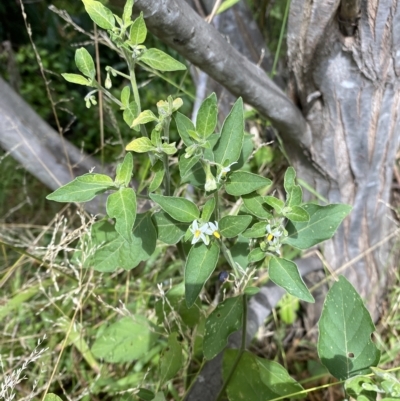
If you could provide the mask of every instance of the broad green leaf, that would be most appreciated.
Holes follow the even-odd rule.
[[[310,219],[310,217],[306,210],[299,206],[294,206],[289,208],[289,210],[283,210],[283,214],[288,220],[298,222],[308,222]]]
[[[237,163],[231,166],[231,171],[235,171],[240,169],[245,165],[252,153],[254,149],[253,136],[249,134],[245,133],[244,136],[242,149],[238,161],[237,159]]]
[[[112,30],[115,26],[115,20],[112,12],[98,1],[90,0],[82,0],[84,4],[86,12],[87,12],[92,20],[100,27],[107,30]]]
[[[371,366],[376,366],[380,358],[380,353],[371,339],[371,334],[376,330],[368,311],[364,305],[363,301],[353,286],[349,283],[345,277],[340,276],[339,281],[334,283],[327,295],[324,304],[319,324],[318,354],[322,362],[327,368],[331,374],[339,380],[343,380],[356,375],[369,374]]]
[[[169,335],[168,340],[168,344],[162,355],[160,359],[160,380],[162,384],[173,378],[183,365],[182,344],[178,340],[178,333],[174,332]]]
[[[247,267],[248,263],[248,259],[247,259],[249,252],[249,239],[244,237],[240,234],[236,242],[230,249],[231,254],[234,261],[236,263],[244,269]]]
[[[143,124],[154,121],[158,121],[157,117],[154,114],[151,110],[145,110],[140,113],[131,124],[131,128],[138,125]]]
[[[251,250],[251,251],[248,255],[248,262],[251,263],[257,262],[262,260],[265,259],[266,255],[264,251],[263,251],[258,247],[256,248]]]
[[[205,359],[211,360],[225,348],[227,344],[229,335],[239,329],[242,323],[243,309],[243,296],[236,296],[238,297],[229,298],[218,304],[218,305],[211,314],[207,317],[205,325],[205,330],[203,342],[203,350]]]
[[[92,80],[94,79],[96,71],[95,68],[94,62],[91,55],[90,54],[85,48],[81,47],[81,48],[77,49],[75,53],[75,62],[77,67],[83,75],[84,75]]]
[[[240,156],[242,148],[244,135],[244,127],[243,104],[242,98],[239,98],[233,106],[229,114],[226,118],[223,124],[220,137],[216,145],[213,150],[215,162],[224,165],[228,160],[229,164],[237,161]]]
[[[291,207],[295,206],[299,206],[302,202],[302,188],[298,185],[294,185],[291,190],[287,200],[287,205]]]
[[[127,145],[125,149],[129,151],[133,151],[137,153],[143,153],[156,150],[156,147],[154,147],[149,138],[145,137],[141,137],[136,139],[135,139]]]
[[[184,281],[185,279],[185,293],[186,303],[189,308],[194,304],[204,285],[215,269],[219,256],[220,249],[216,242],[212,242],[208,247],[203,243],[198,243],[193,246],[192,247],[187,257],[185,268]]]
[[[173,245],[180,241],[189,227],[189,224],[178,221],[169,216],[166,212],[162,211],[154,213],[152,217],[156,228],[158,232],[158,239],[166,244]]]
[[[130,31],[130,40],[131,44],[136,45],[143,43],[145,41],[147,34],[147,30],[143,16],[143,12],[141,12],[139,16],[139,17],[136,18],[131,26]]]
[[[185,159],[182,155],[179,162],[179,166],[181,178],[181,183],[185,183],[187,182],[196,187],[200,188],[204,188],[204,186],[206,179],[205,173],[203,168],[200,162],[198,162],[199,158],[197,157],[193,157],[189,159]]]
[[[284,207],[284,202],[281,200],[273,196],[265,196],[264,199],[265,203],[266,203],[272,207],[278,214],[281,214]]]
[[[126,124],[130,127],[132,127],[133,122],[137,117],[138,115],[138,107],[135,101],[131,101],[128,106],[124,109],[123,114],[123,118]],[[133,127],[134,130],[139,131],[141,127],[137,126]]]
[[[124,108],[128,108],[129,107],[130,93],[130,85],[129,87],[128,85],[124,87],[121,92],[121,103],[122,103]],[[132,123],[134,118],[136,118],[137,113],[137,109],[134,117],[129,125]],[[136,106],[136,103],[135,104]]]
[[[226,192],[231,195],[238,196],[248,194],[259,189],[272,184],[271,180],[268,179],[259,175],[243,171],[237,171],[230,174],[227,181],[225,185]]]
[[[285,190],[288,195],[292,192],[291,191],[295,184],[295,181],[296,173],[293,167],[288,167],[288,168],[285,173],[284,178],[284,186]]]
[[[265,385],[261,378],[259,365],[257,362],[258,358],[253,354],[245,350],[231,378],[227,387],[227,393],[229,401],[267,401],[279,397],[279,394],[275,393],[272,389]],[[228,349],[224,351],[223,364],[223,375],[225,381],[236,359],[238,350]]]
[[[278,363],[273,361],[258,357],[257,356],[256,361],[259,368],[260,376],[263,383],[272,391],[280,396],[289,396],[290,395],[304,390],[302,386],[291,377],[285,368]],[[306,394],[301,394],[303,395],[291,396],[289,398],[304,398]]]
[[[174,117],[177,127],[178,132],[182,140],[186,146],[189,146],[193,144],[193,141],[188,133],[188,131],[195,131],[195,127],[191,120],[180,112],[175,112]]]
[[[195,327],[198,324],[201,317],[203,318],[201,310],[201,303],[198,299],[195,304],[190,308],[187,307],[185,299],[185,285],[182,280],[179,284],[171,288],[166,294],[166,300],[161,299],[156,302],[155,306],[155,310],[159,323],[163,322],[168,318],[169,314],[172,310],[180,315],[184,324],[191,328]],[[169,321],[170,325],[173,322]]]
[[[304,208],[311,218],[308,222],[289,222],[286,227],[289,235],[281,241],[299,249],[307,249],[332,237],[338,227],[346,216],[348,215],[352,208],[351,206],[343,204],[333,204],[326,206],[321,206],[313,204],[305,204],[301,207]]]
[[[136,216],[136,210],[137,204],[135,191],[131,188],[120,188],[118,191],[108,196],[107,201],[106,208],[108,216],[116,220],[115,229],[127,242],[132,242],[132,231]]]
[[[248,215],[229,216],[229,215],[222,218],[219,222],[219,229],[220,233],[223,237],[230,238],[235,237],[244,231],[252,221],[252,217]]]
[[[133,157],[131,153],[127,153],[122,163],[118,164],[116,171],[116,178],[115,180],[116,184],[121,185],[126,187],[130,185],[129,184],[131,180],[133,168]]]
[[[280,258],[273,256],[269,261],[269,268],[268,272],[270,278],[274,283],[283,288],[290,294],[298,298],[307,302],[314,303],[315,301],[313,297],[302,279],[302,278],[295,263],[286,259]]]
[[[86,251],[89,255],[84,261],[84,267],[93,267],[93,269],[102,272],[112,272],[119,268],[130,270],[137,266],[140,262],[148,259],[154,252],[157,238],[157,234],[149,213],[137,214],[133,230],[133,243],[127,242],[122,236],[118,234],[114,227],[106,221],[101,221],[92,225],[91,236],[91,241],[88,245]],[[85,239],[86,243],[89,240]]]
[[[137,393],[136,394],[137,398],[138,396],[140,400],[149,401],[153,401],[156,395],[151,391],[147,389],[143,388],[139,388]],[[131,401],[129,398],[126,401]],[[119,400],[121,401],[125,401],[126,400]]]
[[[186,70],[186,66],[173,58],[167,54],[158,49],[153,48],[145,51],[139,60],[152,68],[156,70],[163,71],[169,71]]]
[[[78,177],[69,183],[59,188],[55,191],[47,196],[46,199],[61,202],[86,202],[91,200],[97,195],[102,193],[114,187],[114,181],[108,176],[101,174],[88,173]]]
[[[58,397],[56,394],[50,393],[45,396],[44,401],[63,401],[62,398]]]
[[[266,222],[261,221],[256,223],[242,234],[243,237],[248,238],[260,238],[266,235]]]
[[[155,202],[167,213],[173,218],[177,220],[183,222],[190,223],[199,218],[199,211],[196,205],[192,202],[186,199],[178,197],[173,197],[165,196],[154,194],[149,194],[150,198]]]
[[[265,200],[264,202],[264,197],[260,196],[255,192],[250,194],[244,195],[242,197],[244,204],[245,208],[252,214],[261,219],[270,219],[272,218],[272,214],[267,210]]]
[[[213,197],[209,199],[208,199],[204,206],[203,205],[202,213],[201,217],[203,221],[209,221],[215,208],[215,198]]]
[[[154,175],[149,186],[149,192],[153,192],[157,189],[158,189],[164,179],[165,171],[163,164],[161,160],[157,160],[157,162],[153,165],[151,169],[154,174]]]
[[[125,25],[131,22],[132,10],[133,10],[134,0],[127,0],[125,4],[123,12],[122,19]]]
[[[83,76],[78,74],[67,73],[63,73],[61,74],[66,81],[77,84],[87,86],[91,86],[91,80],[89,80]]]
[[[135,315],[131,317],[125,317],[107,327],[103,332],[101,336],[96,339],[91,349],[96,358],[100,358],[109,363],[122,363],[134,361],[147,353],[156,341],[158,336],[151,324],[144,316],[139,315]]]
[[[218,111],[217,104],[217,98],[214,92],[210,96],[205,99],[199,109],[196,120],[196,130],[204,139],[211,135],[214,131],[217,124],[217,115]]]

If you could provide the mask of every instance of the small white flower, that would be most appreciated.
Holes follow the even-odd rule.
[[[207,233],[207,234],[212,235],[218,239],[222,238],[221,237],[221,235],[219,231],[218,223],[216,220],[214,223],[210,222],[208,224],[209,230]]]
[[[267,234],[266,239],[268,243],[273,244],[275,244],[280,241],[279,240],[278,238],[283,234],[282,230],[279,229],[279,227],[272,229],[270,224],[267,224],[266,229]]]
[[[199,228],[198,221],[194,220],[190,228],[190,232],[191,231],[193,235],[193,240],[192,238],[191,244],[193,244],[197,243],[200,239],[207,245],[208,245],[210,241],[208,235],[207,235],[209,232],[209,228],[208,223],[205,224],[200,227]]]
[[[238,163],[236,162],[234,162],[229,165],[225,167],[223,167],[218,175],[217,179],[218,183],[221,179],[222,178],[224,178],[228,172],[230,172],[232,164],[233,165]]]

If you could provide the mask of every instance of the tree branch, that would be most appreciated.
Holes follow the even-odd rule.
[[[277,85],[258,67],[250,62],[231,46],[219,33],[215,28],[204,21],[192,10],[184,0],[136,0],[135,7],[143,12],[148,28],[164,42],[176,50],[185,58],[200,68],[225,87],[236,96],[242,96],[245,102],[255,108],[262,114],[269,118],[285,140],[296,144],[307,149],[311,143],[311,135],[307,124],[300,111]]]

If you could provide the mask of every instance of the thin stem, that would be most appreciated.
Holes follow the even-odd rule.
[[[220,220],[219,200],[219,195],[217,190],[214,194],[215,206],[215,220],[218,221]]]
[[[170,196],[171,191],[170,186],[170,180],[169,161],[168,154],[164,152],[163,159],[163,163],[165,172],[164,177],[164,190],[165,196]],[[164,139],[165,143],[169,143],[169,127],[171,119],[170,117],[166,117],[164,123]]]
[[[231,254],[229,249],[226,246],[222,240],[220,242],[222,252],[225,258],[234,271],[238,274],[238,272],[236,264]]]
[[[220,401],[222,398],[231,379],[237,367],[244,352],[246,348],[247,323],[247,298],[246,294],[243,294],[243,303],[242,330],[242,334],[241,345],[235,360],[225,382],[216,399],[216,401]]]

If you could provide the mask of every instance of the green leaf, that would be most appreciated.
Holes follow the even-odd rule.
[[[130,31],[130,40],[131,44],[136,45],[143,43],[145,41],[147,34],[147,30],[143,16],[143,12],[141,12],[139,16],[139,17],[136,18],[131,26]]]
[[[236,242],[230,249],[231,254],[233,259],[235,263],[239,265],[244,269],[247,267],[248,263],[248,259],[247,259],[249,252],[249,239],[244,237],[240,234]]]
[[[197,115],[196,124],[196,131],[205,139],[213,133],[217,124],[217,115],[218,111],[217,104],[217,96],[213,93],[203,101],[200,107]]]
[[[45,396],[44,401],[63,401],[62,398],[58,397],[56,394],[50,393]]]
[[[269,268],[268,272],[270,278],[274,283],[283,288],[290,294],[298,298],[307,302],[314,303],[315,301],[313,297],[302,279],[297,267],[295,263],[286,259],[280,258],[273,256],[269,261]]]
[[[140,113],[131,124],[131,128],[138,125],[143,124],[154,121],[158,121],[157,117],[154,114],[151,110],[145,110]]]
[[[252,221],[252,217],[248,215],[239,215],[237,216],[226,216],[222,218],[219,222],[219,229],[220,233],[223,237],[230,238],[235,237],[244,231]]]
[[[139,60],[152,68],[156,70],[163,71],[169,71],[186,70],[186,66],[173,58],[167,54],[158,49],[153,48],[145,51],[142,56],[140,56]]]
[[[77,49],[75,53],[75,62],[77,67],[83,75],[84,75],[92,80],[94,79],[96,71],[95,68],[94,62],[91,55],[90,54],[85,48],[81,47],[81,48]]]
[[[149,192],[153,192],[157,189],[158,189],[162,182],[164,178],[165,172],[163,164],[161,160],[157,160],[157,162],[153,165],[151,169],[154,174],[154,175],[149,186]]]
[[[176,153],[177,151],[175,144],[175,142],[173,143],[163,143],[161,146],[161,150],[168,155],[172,155]]]
[[[199,161],[198,163],[199,158],[197,157],[195,158],[193,157],[189,159],[185,159],[182,155],[179,162],[180,173],[181,177],[181,183],[185,183],[187,182],[196,187],[200,188],[204,188],[205,183],[206,179],[204,169]]]
[[[343,380],[352,376],[370,373],[370,366],[376,366],[380,358],[380,352],[372,341],[371,334],[376,330],[368,311],[364,305],[363,301],[352,285],[347,281],[345,277],[340,276],[339,281],[334,283],[327,295],[324,304],[319,324],[318,354],[322,362],[327,368],[331,374],[339,380]]]
[[[241,296],[226,299],[217,306],[211,314],[207,317],[205,325],[205,330],[203,342],[203,350],[205,359],[211,360],[225,348],[227,344],[229,335],[239,329],[242,323],[243,309],[243,297]]]
[[[137,153],[143,153],[157,150],[157,148],[153,146],[149,138],[145,137],[141,137],[136,139],[135,139],[127,145],[125,149],[129,151],[133,151]]]
[[[289,211],[288,209],[287,211],[283,210],[283,214],[288,220],[296,222],[307,222],[310,220],[310,216],[306,210],[299,206],[292,206]]]
[[[130,185],[129,184],[131,180],[133,168],[133,157],[131,153],[127,153],[122,163],[118,164],[116,171],[116,177],[115,181],[117,185],[121,185],[126,187]]]
[[[66,81],[77,84],[87,86],[91,86],[91,80],[89,80],[83,76],[78,74],[67,73],[63,73],[61,74]]]
[[[128,108],[129,107],[130,91],[130,85],[129,87],[128,85],[124,87],[121,92],[121,103],[122,103],[124,108]],[[134,118],[136,118],[137,112],[137,106],[135,116]],[[135,105],[136,107],[136,103],[134,103]],[[127,124],[130,125],[132,124]],[[133,119],[132,120],[133,122]]]
[[[160,380],[162,384],[173,378],[183,365],[182,344],[178,340],[178,333],[174,332],[169,335],[168,340],[168,344],[163,354],[160,359]]]
[[[260,368],[257,362],[258,358],[252,353],[245,351],[242,356],[231,378],[227,387],[227,393],[229,401],[265,401],[280,397],[279,395],[266,386],[262,380],[260,374]],[[236,359],[238,350],[228,349],[224,351],[223,364],[223,375],[225,381]]]
[[[123,12],[122,19],[125,25],[127,25],[130,21],[131,23],[132,9],[133,11],[134,0],[127,0],[125,4]]]
[[[243,196],[242,197],[246,210],[257,217],[261,219],[272,219],[272,214],[266,209],[266,205],[263,197],[254,192]]]
[[[376,391],[369,391],[365,389],[365,385],[368,384],[372,385],[374,384],[371,378],[364,376],[356,376],[345,381],[345,386],[346,394],[357,400],[376,401],[377,396]]]
[[[272,184],[271,180],[262,176],[247,172],[243,171],[237,171],[230,174],[227,181],[225,185],[226,192],[231,195],[238,196],[248,194],[259,189]]]
[[[245,288],[244,293],[249,296],[252,296],[258,294],[260,292],[260,288],[252,286],[249,286]]]
[[[266,223],[262,221],[256,223],[250,228],[243,233],[242,236],[246,238],[260,238],[266,235]]]
[[[155,202],[167,213],[172,217],[177,220],[183,222],[192,222],[199,218],[199,211],[196,205],[192,202],[186,199],[178,197],[171,197],[154,194],[149,194],[150,198]]]
[[[297,317],[297,311],[299,310],[300,304],[299,299],[287,293],[280,299],[277,305],[279,309],[278,308],[278,313],[280,318],[285,324],[290,325],[296,321]]]
[[[288,206],[292,207],[295,206],[299,206],[302,202],[302,188],[298,185],[294,185],[291,190],[289,195],[288,196],[287,202]]]
[[[265,252],[263,251],[258,247],[256,248],[251,250],[251,251],[248,255],[248,262],[251,263],[258,262],[264,259],[266,256]]]
[[[209,221],[215,208],[215,198],[213,197],[207,200],[207,201],[203,207],[202,212],[201,219],[206,222]]]
[[[229,164],[237,161],[240,156],[243,144],[244,132],[244,127],[243,104],[242,98],[239,98],[233,106],[229,114],[226,118],[223,124],[220,137],[213,151],[214,155],[214,162],[224,165],[228,160]]]
[[[84,4],[86,12],[87,12],[92,20],[100,27],[107,30],[112,30],[115,26],[115,20],[112,12],[106,7],[102,5],[99,1],[89,0],[82,0]]]
[[[106,221],[100,221],[92,226],[90,241],[85,252],[90,255],[84,262],[84,268],[93,267],[95,271],[106,272],[112,272],[119,268],[130,270],[137,266],[141,261],[145,261],[154,253],[157,237],[156,231],[152,223],[150,213],[137,214],[133,230],[133,242],[129,243],[119,234],[111,224]],[[84,242],[88,242],[87,238]]]
[[[284,186],[285,190],[288,195],[290,194],[292,189],[295,185],[295,181],[296,173],[293,167],[288,167],[288,168],[285,173],[284,180]]]
[[[163,210],[158,212],[154,213],[152,217],[155,225],[158,232],[158,239],[166,244],[173,245],[180,241],[189,227],[188,223],[183,223],[174,219],[167,214]]]
[[[188,131],[195,131],[195,127],[191,120],[180,112],[175,112],[174,117],[177,127],[178,132],[182,140],[186,146],[190,146],[194,143],[189,134]]]
[[[338,227],[346,216],[348,215],[352,208],[351,206],[342,204],[333,204],[326,206],[321,206],[313,204],[304,204],[302,207],[306,210],[310,217],[309,222],[289,222],[286,227],[288,232],[288,236],[282,240],[282,243],[286,243],[294,247],[301,249],[307,249],[332,237]]]
[[[278,214],[281,214],[284,207],[284,202],[281,200],[273,196],[265,196],[264,199],[265,203],[266,203],[272,207]]]
[[[185,293],[186,303],[189,308],[194,304],[204,285],[215,269],[219,256],[219,247],[216,242],[210,242],[212,243],[208,246],[202,243],[198,243],[193,246],[192,247],[187,257],[185,268]]]
[[[147,401],[153,401],[155,397],[155,394],[151,391],[147,389],[143,388],[139,388],[137,394],[136,392],[136,396],[142,400]],[[127,401],[130,399],[128,397],[128,399]]]
[[[152,401],[166,401],[164,393],[161,391],[157,393],[155,397]]]
[[[134,361],[147,353],[156,341],[158,336],[155,331],[151,323],[143,316],[139,315],[135,315],[131,317],[125,317],[109,326],[103,331],[102,335],[95,340],[91,350],[95,357],[100,358],[109,363],[121,363]]]
[[[138,114],[138,107],[135,101],[133,101],[129,103],[129,105],[124,109],[123,114],[123,118],[126,124],[130,127],[132,127],[133,121],[137,118]],[[140,128],[141,127],[137,126],[132,128],[135,130],[139,132]]]
[[[280,396],[288,396],[297,392],[304,391],[303,387],[291,377],[285,368],[278,363],[273,361],[257,357],[256,360],[258,367],[259,367],[260,377],[263,383],[272,391]],[[290,396],[291,399],[296,398],[304,398],[306,394],[300,394],[296,396]]]
[[[55,191],[47,196],[46,199],[61,202],[86,202],[91,200],[97,195],[102,193],[114,187],[114,181],[108,176],[101,174],[88,173],[78,177],[69,183],[59,188]]]
[[[131,188],[120,188],[118,191],[108,196],[107,201],[106,208],[108,216],[116,220],[115,229],[127,242],[132,242],[132,231],[136,216],[136,210],[137,204],[135,191]]]

